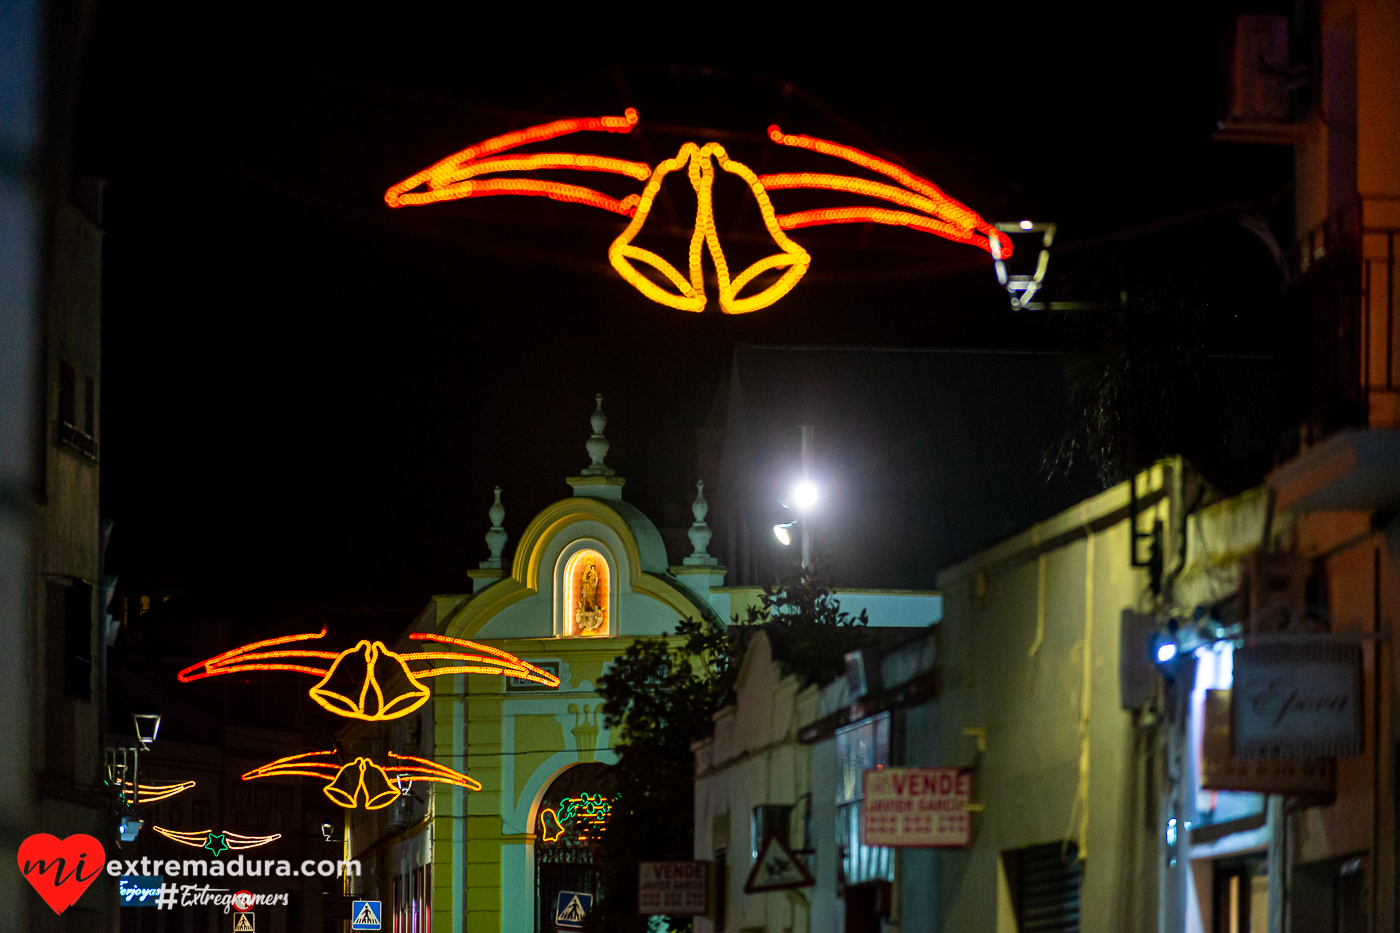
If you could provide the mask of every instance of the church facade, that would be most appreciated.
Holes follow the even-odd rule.
[[[592,463],[569,481],[573,495],[545,507],[531,520],[508,563],[501,557],[505,542],[499,493],[490,513],[494,525],[487,537],[493,555],[472,572],[474,593],[434,597],[426,611],[438,632],[504,650],[558,675],[558,689],[498,676],[469,674],[440,678],[434,700],[433,755],[482,782],[478,793],[443,787],[434,793],[431,844],[418,850],[431,861],[433,929],[497,932],[551,928],[559,891],[591,893],[594,889],[589,836],[600,829],[611,805],[599,777],[616,759],[612,749],[616,737],[602,724],[597,684],[606,667],[637,638],[671,635],[679,618],[729,617],[731,595],[722,589],[724,569],[705,552],[709,537],[703,495],[697,495],[690,537],[696,551],[681,565],[669,566],[662,536],[649,518],[623,499],[624,480],[604,464],[608,446],[600,396],[587,446]]]

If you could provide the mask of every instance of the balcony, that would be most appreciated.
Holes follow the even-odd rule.
[[[93,462],[98,462],[98,443],[93,437],[72,424],[65,421],[58,421],[56,425],[56,442],[60,447],[64,447]]]
[[[1359,427],[1400,428],[1400,397],[1395,325],[1396,241],[1400,230],[1400,197],[1361,197],[1304,236],[1289,255],[1289,297],[1296,355],[1304,378],[1298,401],[1304,421],[1300,442],[1307,447],[1342,429]]]

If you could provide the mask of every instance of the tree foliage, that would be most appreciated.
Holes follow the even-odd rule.
[[[1108,310],[1078,314],[1067,321],[1070,343],[1066,369],[1073,413],[1071,425],[1046,457],[1046,472],[1069,472],[1080,460],[1088,460],[1105,488],[1165,456],[1181,455],[1208,474],[1222,461],[1228,420],[1223,388],[1207,347],[1221,329],[1220,314],[1202,287],[1197,270],[1189,265],[1182,268],[1134,255],[1108,262],[1094,274],[1085,273],[1065,282],[1076,298],[1093,298]]]
[[[839,602],[813,573],[799,572],[760,594],[758,606],[750,606],[742,623],[736,616],[729,625],[719,618],[679,620],[674,636],[637,639],[599,681],[605,726],[619,732],[618,763],[610,770],[611,792],[619,796],[600,846],[604,893],[589,916],[590,930],[645,931],[648,918],[636,916],[637,863],[652,860],[687,860],[693,858],[694,778],[692,743],[713,733],[713,714],[733,700],[737,676],[751,639],[760,631],[768,632],[776,657],[808,684],[832,679],[844,672],[844,654],[859,645],[868,619],[864,610],[854,617],[840,609]],[[687,918],[673,918],[672,930],[689,930]]]

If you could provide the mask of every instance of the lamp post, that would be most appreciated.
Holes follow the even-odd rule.
[[[810,478],[813,459],[813,426],[803,425],[801,429],[802,480],[794,492],[794,499],[803,519],[802,523],[801,562],[804,571],[811,568],[811,539],[810,524],[805,515],[816,503],[817,491]]]
[[[818,489],[811,479],[811,469],[814,455],[813,426],[803,424],[801,428],[802,448],[802,470],[800,480],[787,499],[782,502],[784,509],[794,505],[799,513],[795,521],[776,524],[772,530],[780,543],[788,547],[791,543],[791,530],[794,524],[800,522],[801,528],[801,566],[805,572],[811,568],[811,532],[808,514],[818,501]]]

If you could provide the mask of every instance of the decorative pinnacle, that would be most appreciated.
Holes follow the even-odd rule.
[[[593,433],[585,445],[591,459],[591,464],[581,470],[581,476],[611,476],[616,472],[603,463],[611,445],[603,433],[608,420],[602,410],[603,395],[599,392],[596,396],[596,408],[590,419]]]
[[[713,566],[718,564],[717,558],[708,555],[707,548],[712,536],[712,531],[705,521],[709,508],[703,494],[703,481],[697,481],[697,495],[692,505],[692,513],[695,520],[688,532],[688,536],[694,548],[693,554],[684,558],[683,564],[687,566]]]
[[[507,534],[502,526],[505,510],[501,500],[501,488],[498,484],[494,490],[494,501],[488,512],[492,525],[484,537],[492,555],[486,560],[480,562],[480,567],[487,569],[497,569],[501,567],[502,553],[507,540]]]

